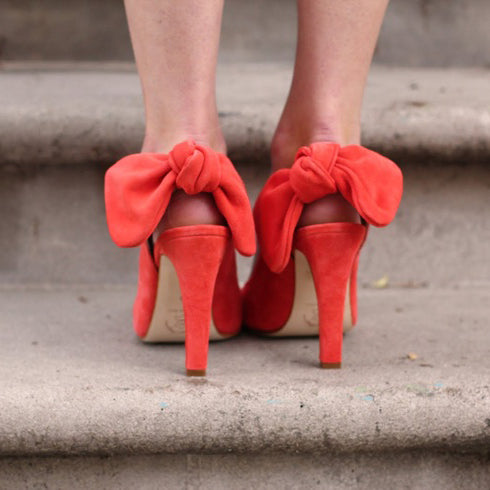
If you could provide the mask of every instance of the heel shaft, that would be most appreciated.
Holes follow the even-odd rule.
[[[210,233],[192,234],[191,229],[186,236],[185,227],[177,229],[184,231],[172,236],[170,232],[166,232],[162,237],[161,246],[156,252],[166,255],[172,263],[178,276],[184,313],[185,329],[186,368],[188,375],[201,376],[205,374],[207,363],[213,295],[217,276],[230,238],[227,229],[216,225],[216,232]],[[163,236],[168,233],[168,238]]]
[[[349,281],[354,262],[364,238],[365,226],[351,223],[332,223],[334,224],[317,225],[306,227],[298,230],[295,245],[297,249],[304,253],[309,263],[312,272],[317,297],[319,316],[320,362],[323,368],[340,368],[342,357],[343,316],[348,279]]]

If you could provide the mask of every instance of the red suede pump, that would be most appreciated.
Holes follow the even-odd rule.
[[[175,146],[169,154],[141,153],[125,157],[110,168],[105,175],[105,196],[107,219],[110,234],[116,244],[122,247],[140,246],[138,290],[133,310],[134,328],[139,337],[148,342],[185,342],[187,375],[205,375],[209,339],[216,340],[227,338],[240,332],[242,318],[242,300],[237,280],[234,248],[245,255],[253,255],[255,251],[255,236],[252,212],[244,184],[228,158],[210,148],[187,141]],[[212,195],[228,226],[210,225],[184,226],[167,230],[153,243],[151,236],[167,209],[172,194],[178,188],[190,195],[206,192]]]
[[[276,171],[268,180],[259,196],[254,209],[254,215],[260,249],[260,253],[249,280],[244,289],[244,322],[249,328],[264,334],[274,336],[319,335],[320,345],[320,365],[325,368],[339,368],[341,363],[343,324],[354,325],[357,318],[357,301],[356,286],[359,251],[366,238],[368,225],[385,226],[394,218],[402,196],[403,181],[401,171],[392,161],[373,151],[358,145],[342,146],[332,143],[315,143],[299,150],[292,168]],[[330,194],[340,193],[360,214],[364,224],[348,223],[329,223],[297,227],[304,206]],[[344,301],[349,288],[348,302]]]

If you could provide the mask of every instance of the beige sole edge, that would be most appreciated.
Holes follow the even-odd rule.
[[[318,336],[319,332],[318,309],[316,298],[316,293],[313,278],[309,264],[305,256],[302,252],[295,250],[294,254],[295,264],[295,294],[293,306],[288,322],[280,330],[266,335],[270,337]],[[343,331],[346,332],[353,329],[350,305],[350,296],[347,292],[344,308],[344,318]],[[347,291],[349,293],[350,284],[350,280],[347,285]]]
[[[157,291],[155,307],[147,334],[141,339],[145,342],[152,343],[162,342],[169,343],[181,343],[185,341],[185,330],[184,315],[180,287],[177,274],[173,265],[169,259],[165,256],[161,256],[160,259]],[[221,335],[211,319],[210,332],[210,341],[229,339],[230,335]]]

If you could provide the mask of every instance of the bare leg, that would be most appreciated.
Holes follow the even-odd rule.
[[[301,146],[320,141],[338,142],[342,145],[360,143],[360,118],[363,93],[381,23],[389,0],[298,0],[298,41],[293,81],[285,108],[273,139],[271,153],[273,170],[292,165],[296,151]],[[308,224],[327,221],[357,221],[358,217],[352,208],[339,196],[330,196],[307,207],[300,224]]]
[[[215,88],[215,78],[223,4],[223,0],[125,0],[126,9],[133,47],[143,90],[146,119],[146,128],[142,151],[167,153],[176,144],[188,138],[221,152],[226,152],[226,147],[219,123],[216,105]],[[169,227],[203,223],[220,223],[222,218],[209,195],[205,194],[192,197],[176,192],[166,215],[159,228],[164,229]]]

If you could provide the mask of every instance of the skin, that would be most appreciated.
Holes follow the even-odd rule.
[[[287,101],[271,145],[272,170],[292,166],[297,149],[301,146],[320,141],[336,142],[343,145],[360,143],[360,118],[363,93],[381,23],[389,0],[298,0],[298,40],[293,80]],[[216,106],[215,78],[223,4],[223,0],[125,0],[130,32],[145,102],[146,124],[143,152],[168,152],[177,143],[189,138],[225,154],[226,148]],[[223,219],[209,195],[188,196],[176,191],[164,218],[157,229],[157,233],[172,227],[196,224],[223,224]],[[359,222],[359,214],[339,195],[331,195],[305,207],[299,226],[326,222],[345,221]]]

